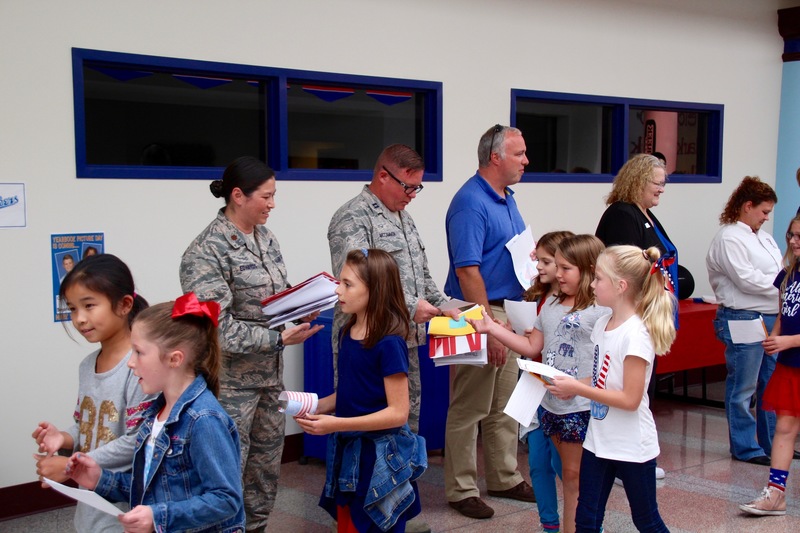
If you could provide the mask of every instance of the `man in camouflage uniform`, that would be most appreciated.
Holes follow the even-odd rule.
[[[284,440],[285,414],[278,411],[278,396],[283,389],[283,345],[300,343],[321,327],[298,326],[281,331],[268,329],[261,308],[261,299],[288,288],[287,273],[278,243],[273,233],[263,225],[256,225],[252,233],[244,233],[227,217],[223,207],[213,222],[193,241],[183,255],[180,271],[180,281],[183,292],[194,291],[200,300],[213,300],[220,304],[219,330],[220,346],[222,351],[219,402],[235,421],[239,432],[242,456],[243,484],[247,531],[266,531],[267,521],[275,502]]]
[[[409,425],[415,433],[419,428],[421,392],[418,346],[426,342],[425,323],[441,313],[438,307],[447,300],[438,289],[430,276],[424,247],[412,217],[404,210],[422,188],[424,165],[422,158],[410,147],[395,143],[384,149],[377,160],[371,183],[365,186],[360,194],[340,207],[332,217],[328,230],[328,236],[333,272],[337,277],[340,273],[349,250],[364,248],[377,248],[390,252],[398,264],[407,306],[412,319],[408,343],[409,351],[409,394],[410,400]],[[336,306],[333,328],[334,355],[338,350],[338,333],[349,317]]]

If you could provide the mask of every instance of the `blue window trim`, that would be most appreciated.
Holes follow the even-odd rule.
[[[87,163],[86,156],[83,68],[84,62],[107,63],[109,67],[118,66],[161,69],[171,72],[198,75],[248,77],[266,81],[269,87],[266,109],[272,120],[265,120],[267,137],[272,140],[267,147],[267,157],[278,179],[300,181],[370,181],[373,170],[288,169],[288,136],[287,81],[298,80],[328,84],[345,84],[360,88],[378,88],[394,90],[412,90],[426,93],[423,126],[424,136],[425,180],[431,182],[443,181],[442,146],[442,83],[438,82],[310,71],[124,53],[76,48],[72,48],[75,130],[76,170],[78,178],[193,179],[218,179],[222,174],[224,167],[166,167],[148,166],[92,165]]]
[[[660,100],[641,99],[518,89],[511,89],[511,102],[510,125],[515,125],[518,99],[529,99],[542,102],[566,104],[577,103],[612,106],[612,115],[613,131],[611,162],[612,174],[544,173],[525,172],[521,181],[526,182],[551,183],[610,183],[628,158],[628,121],[631,108],[642,108],[666,111],[691,111],[706,112],[710,114],[708,134],[707,174],[673,174],[669,176],[670,183],[721,183],[722,159],[722,137],[724,113],[724,105]]]

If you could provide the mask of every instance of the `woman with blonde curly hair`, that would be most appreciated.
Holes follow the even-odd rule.
[[[650,210],[659,204],[667,182],[666,165],[654,155],[646,154],[637,154],[624,164],[614,179],[612,189],[606,200],[607,207],[597,227],[595,234],[606,246],[619,245],[632,245],[644,249],[654,246],[658,248],[663,255],[674,255],[676,259],[667,270],[668,277],[676,295],[678,291],[678,270],[677,250],[661,224]]]
[[[714,323],[716,335],[725,345],[725,355],[727,371],[725,398],[725,408],[729,426],[730,453],[735,460],[768,466],[776,420],[775,415],[762,409],[762,396],[776,365],[775,358],[767,355],[761,343],[737,343],[732,340],[729,321],[763,320],[766,330],[771,331],[776,320],[778,309],[778,289],[772,284],[782,267],[782,255],[772,235],[761,229],[778,201],[773,188],[756,177],[746,176],[732,193],[719,219],[722,226],[712,240],[706,259],[709,280],[719,306]],[[750,410],[751,397],[756,396],[756,417]]]

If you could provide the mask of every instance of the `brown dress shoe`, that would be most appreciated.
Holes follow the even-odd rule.
[[[524,480],[513,488],[501,491],[488,490],[488,495],[495,497],[512,499],[525,502],[536,502],[532,487]]]
[[[466,499],[454,502],[448,502],[450,507],[456,510],[463,515],[475,519],[487,519],[492,517],[495,511],[482,500],[478,497],[468,497]]]

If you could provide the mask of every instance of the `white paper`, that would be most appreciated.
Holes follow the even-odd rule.
[[[471,302],[467,302],[459,299],[454,298],[439,306],[439,310],[443,312],[448,311],[454,309],[459,309],[459,311],[464,311],[472,308],[475,304]]]
[[[262,312],[268,316],[279,315],[298,308],[304,306],[330,298],[334,296],[338,283],[324,275],[320,274],[306,283],[302,286],[280,298],[270,302],[262,308]]]
[[[504,300],[504,308],[508,319],[514,332],[520,335],[524,335],[526,330],[532,329],[537,316],[537,303],[535,302]]]
[[[9,228],[26,227],[26,208],[25,183],[0,183],[0,228]]]
[[[324,300],[312,303],[280,315],[274,317],[269,320],[267,324],[267,328],[274,328],[290,322],[304,317],[315,312],[333,308],[338,300],[338,296],[334,294],[334,295]]]
[[[530,425],[544,396],[547,391],[542,381],[527,372],[523,372],[520,377],[515,388],[506,405],[504,413],[513,418],[523,426]]]
[[[94,492],[83,489],[73,488],[43,477],[43,481],[59,492],[69,497],[113,516],[124,514],[122,511],[111,503]]]
[[[550,366],[538,362],[517,358],[517,364],[523,371],[512,394],[507,403],[504,412],[524,426],[530,425],[540,404],[547,390],[542,380],[558,376],[572,377],[567,374]],[[533,376],[530,372],[540,375],[543,379]]]
[[[535,250],[535,244],[530,225],[528,225],[523,232],[513,237],[507,242],[505,246],[511,254],[514,270],[517,278],[521,286],[527,290],[531,285],[533,279],[537,276],[538,272],[536,269],[537,261],[532,260],[530,254]]]
[[[532,372],[539,375],[543,378],[551,378],[556,376],[569,377],[573,377],[551,366],[538,362],[518,358],[517,363],[520,369],[527,372]]]
[[[760,343],[766,339],[766,332],[764,323],[762,318],[750,320],[729,320],[728,323],[732,342],[736,344],[743,344]]]

